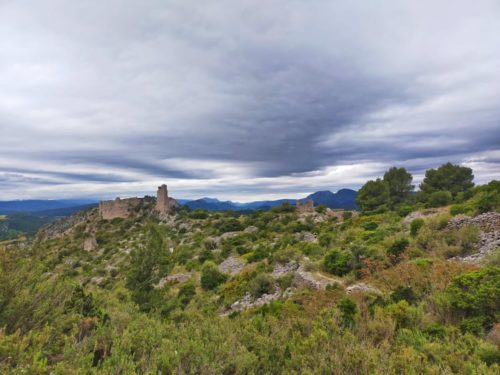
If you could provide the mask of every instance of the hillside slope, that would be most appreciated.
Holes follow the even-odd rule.
[[[499,353],[500,271],[497,246],[472,262],[465,259],[481,250],[484,236],[495,237],[500,231],[497,212],[489,212],[469,222],[450,215],[449,208],[417,210],[405,218],[394,212],[366,215],[326,210],[298,211],[287,205],[250,213],[190,211],[181,208],[161,221],[152,214],[153,200],[148,201],[130,219],[101,220],[95,207],[47,225],[34,240],[0,243],[0,373],[128,373],[275,374],[329,373],[333,370],[338,374],[400,373],[499,373]],[[470,209],[476,209],[471,197]]]

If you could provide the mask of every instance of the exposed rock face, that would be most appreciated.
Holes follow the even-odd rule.
[[[177,203],[176,203],[175,199],[168,197],[168,192],[167,187],[164,183],[163,185],[159,186],[157,192],[156,210],[160,215],[164,215],[169,213],[173,207],[175,207]]]
[[[221,272],[228,273],[228,274],[235,275],[239,273],[244,269],[245,263],[240,260],[237,258],[230,256],[219,265],[219,269]]]
[[[500,213],[494,212],[488,212],[474,217],[458,216],[451,219],[447,226],[448,229],[460,229],[461,227],[470,225],[477,226],[480,230],[480,239],[477,253],[464,257],[456,257],[452,259],[473,263],[479,262],[486,256],[496,248],[500,246]]]
[[[308,242],[317,242],[317,237],[313,233],[307,232],[304,232],[300,233],[296,233],[294,234],[294,238],[299,241]]]
[[[164,287],[167,283],[180,283],[188,281],[191,277],[192,276],[188,274],[178,273],[180,274],[176,274],[170,275],[161,279],[157,284],[152,287],[157,288],[155,289]]]
[[[288,288],[283,294],[279,287],[276,287],[275,292],[271,294],[264,294],[259,297],[255,299],[248,293],[241,299],[236,301],[230,306],[229,310],[224,312],[222,315],[227,315],[232,312],[241,311],[247,309],[261,306],[274,300],[276,300],[282,297],[286,298],[292,294],[293,290],[292,288]]]
[[[139,207],[142,200],[139,198],[133,198],[123,199],[117,198],[112,201],[101,201],[99,204],[99,213],[102,219],[110,220],[116,218],[126,218],[130,217],[135,208]]]
[[[294,280],[294,284],[298,286],[306,286],[315,289],[326,289],[326,287],[329,283],[322,281],[324,280],[319,280],[310,272],[306,271],[302,264],[297,270],[295,274]]]
[[[346,291],[348,294],[361,292],[365,293],[382,294],[382,292],[378,289],[372,286],[368,285],[364,283],[359,283],[346,287]]]
[[[294,272],[299,268],[299,264],[295,261],[291,261],[285,264],[278,263],[276,264],[272,273],[272,276],[276,278],[282,277],[290,273]]]
[[[297,201],[296,206],[296,210],[299,214],[304,213],[309,213],[314,212],[314,202],[311,200],[305,201],[307,202],[302,203],[299,201]]]
[[[251,233],[249,234],[255,233],[259,230],[258,229],[256,226],[250,226],[246,228],[245,228],[244,232],[247,233]]]
[[[65,235],[69,233],[73,230],[79,225],[83,224],[88,221],[93,221],[97,219],[98,213],[98,209],[91,209],[76,213],[70,216],[62,218],[48,224],[41,228],[37,236],[39,240],[47,240],[60,237]]]
[[[93,236],[90,237],[85,239],[83,243],[83,250],[86,251],[91,251],[98,247],[96,246],[98,245],[95,237]]]
[[[239,231],[236,231],[232,232],[227,232],[222,234],[222,235],[214,237],[210,237],[209,240],[213,241],[216,246],[219,246],[221,242],[227,239],[235,237],[242,234],[244,232]]]

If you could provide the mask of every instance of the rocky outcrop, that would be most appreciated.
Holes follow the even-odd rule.
[[[480,239],[476,253],[468,256],[451,258],[454,260],[458,260],[471,263],[477,263],[481,261],[489,254],[498,247],[500,247],[500,213],[494,212],[488,212],[475,217],[459,216],[452,218],[448,224],[446,229],[457,230],[465,226],[477,226],[480,230]]]
[[[303,232],[299,233],[295,233],[294,235],[294,237],[297,241],[310,242],[317,242],[317,237],[313,233],[307,232]]]
[[[230,256],[219,265],[219,269],[220,271],[231,275],[235,275],[239,273],[244,269],[245,263],[238,259],[238,258]]]
[[[249,292],[241,299],[231,304],[230,308],[223,312],[221,315],[227,315],[233,312],[236,312],[265,305],[270,302],[282,298],[288,298],[293,292],[293,288],[289,288],[282,293],[281,289],[277,286],[274,293],[268,294],[264,294],[257,298],[253,298]]]
[[[298,263],[294,261],[290,261],[290,262],[284,264],[278,263],[276,264],[272,273],[271,276],[275,278],[279,278],[291,273],[295,272],[299,267]]]
[[[78,226],[83,224],[89,221],[96,221],[99,212],[95,209],[90,209],[83,211],[79,212],[67,217],[59,219],[53,222],[48,224],[41,228],[37,235],[37,239],[42,241],[57,238],[68,234]]]
[[[85,239],[83,243],[83,250],[86,251],[91,251],[97,248],[97,244],[98,246],[96,239],[94,235],[92,235],[92,236]]]
[[[252,234],[257,232],[258,230],[259,229],[255,226],[250,226],[246,228],[245,228],[244,232],[247,233],[248,233]]]
[[[160,280],[157,285],[152,286],[156,289],[163,288],[166,284],[171,283],[180,283],[188,281],[191,277],[191,275],[189,274],[180,273],[176,274],[173,274],[165,277],[161,279]]]
[[[360,282],[362,283],[357,283],[346,287],[346,291],[348,294],[359,293],[368,293],[377,294],[381,295],[382,293],[380,290],[374,287],[367,284]]]

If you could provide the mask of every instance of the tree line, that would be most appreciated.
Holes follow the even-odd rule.
[[[419,191],[415,193],[415,185],[412,184],[413,175],[404,168],[393,167],[386,171],[382,178],[371,180],[364,184],[358,192],[356,203],[363,213],[379,213],[391,210],[406,211],[410,212],[415,204],[425,207],[438,207],[462,201],[468,198],[468,194],[474,186],[472,168],[446,163],[435,169],[430,169],[425,172],[425,177],[419,186]]]

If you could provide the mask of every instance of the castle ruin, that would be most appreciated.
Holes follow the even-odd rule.
[[[105,201],[101,201],[99,204],[99,213],[102,219],[110,220],[116,218],[129,218],[133,213],[138,211],[143,204],[144,199],[135,197],[126,199],[116,198],[115,200]],[[155,211],[157,214],[164,215],[169,213],[173,207],[177,205],[175,199],[168,197],[168,193],[167,186],[164,184],[158,187]]]
[[[177,204],[176,203],[175,199],[168,197],[168,192],[167,187],[164,183],[163,185],[159,186],[157,191],[156,210],[159,214],[163,215],[169,213],[172,207],[173,207]]]
[[[296,211],[299,213],[305,213],[314,212],[314,204],[313,200],[309,200],[304,202],[298,201],[296,203]]]
[[[104,219],[108,220],[116,218],[128,218],[134,210],[137,207],[141,204],[142,198],[130,198],[124,199],[116,198],[115,200],[107,201],[101,201],[99,204],[99,210],[100,216]]]

